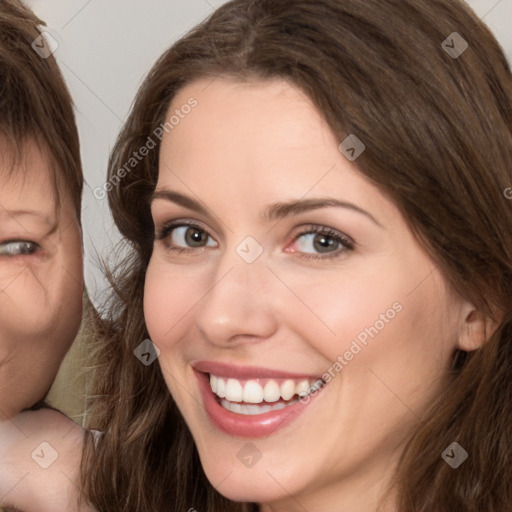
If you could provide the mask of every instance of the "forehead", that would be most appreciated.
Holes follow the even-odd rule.
[[[338,150],[340,142],[311,100],[303,91],[284,80],[238,82],[234,80],[217,79],[212,82],[202,80],[191,83],[179,91],[168,109],[167,119],[194,97],[198,105],[180,120],[162,139],[158,187],[174,189],[190,194],[191,190],[207,202],[219,193],[233,200],[244,201],[243,193],[247,192],[253,203],[272,200],[295,200],[306,195],[343,195],[343,199],[367,203],[370,194],[375,204],[381,194]]]
[[[267,142],[266,147],[282,147],[299,149],[310,141],[313,145],[316,139],[323,137],[333,137],[328,126],[310,99],[297,87],[284,80],[250,81],[243,82],[227,78],[217,79],[212,82],[198,80],[182,88],[174,98],[169,108],[167,118],[177,111],[184,110],[191,97],[196,100],[197,106],[188,114],[169,133],[168,142],[186,135],[194,130],[195,144],[199,146],[223,137],[224,131],[236,129],[237,137],[228,149],[233,150],[236,143],[242,140],[263,142]],[[244,149],[251,149],[253,143]]]
[[[207,168],[211,177],[216,170],[225,174],[232,171],[249,179],[252,173],[261,174],[264,168],[273,173],[275,178],[296,166],[298,161],[302,162],[301,169],[304,173],[309,168],[309,180],[321,169],[328,168],[336,161],[340,164],[336,138],[308,97],[297,88],[282,80],[259,82],[240,82],[216,79],[213,83],[202,81],[194,82],[180,90],[169,107],[168,118],[194,97],[198,105],[164,136],[161,149],[161,171],[170,161],[174,167],[184,171],[189,170],[195,173]]]
[[[43,150],[34,140],[28,140],[15,146],[3,137],[0,141],[0,206],[5,210],[17,210],[29,212],[38,211],[49,214],[54,214],[58,205],[58,198],[57,177],[47,151]]]

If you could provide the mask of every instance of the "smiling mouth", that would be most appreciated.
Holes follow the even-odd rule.
[[[321,379],[285,379],[273,378],[240,380],[242,379],[221,377],[213,374],[209,374],[210,387],[219,405],[230,412],[247,416],[264,414],[291,406],[300,400],[305,399],[314,392],[320,390],[326,383]]]

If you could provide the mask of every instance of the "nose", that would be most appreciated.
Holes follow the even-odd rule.
[[[274,295],[272,287],[272,274],[263,262],[256,262],[251,264],[231,260],[230,264],[219,266],[215,274],[215,278],[211,288],[195,310],[195,324],[197,328],[210,343],[223,347],[232,347],[241,343],[252,343],[261,341],[269,338],[276,332],[278,324],[278,312],[273,299]]]

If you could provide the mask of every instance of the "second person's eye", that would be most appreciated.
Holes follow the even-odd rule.
[[[31,255],[37,252],[40,248],[39,244],[31,241],[17,240],[11,240],[0,243],[0,255],[12,256],[27,255]]]

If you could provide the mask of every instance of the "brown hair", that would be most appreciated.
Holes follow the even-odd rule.
[[[111,180],[156,127],[164,123],[168,106],[178,90],[195,79],[227,75],[239,80],[284,78],[302,89],[309,96],[341,142],[349,134],[356,134],[367,147],[356,162],[358,170],[391,198],[454,287],[498,326],[482,348],[470,353],[456,352],[450,383],[418,425],[404,451],[394,480],[401,512],[509,511],[512,497],[512,205],[503,195],[512,182],[512,76],[502,51],[488,29],[461,0],[235,0],[223,6],[173,46],[156,63],[140,89],[130,115],[115,145],[108,168]],[[158,180],[158,146],[109,191],[109,201],[116,225],[129,244],[129,255],[111,279],[115,288],[106,340],[97,350],[92,425],[104,432],[95,451],[91,438],[87,442],[82,466],[85,494],[99,510],[134,511],[185,510],[192,506],[201,511],[244,510],[244,505],[227,502],[206,481],[192,439],[156,365],[144,367],[132,353],[148,335],[144,323],[142,302],[145,273],[152,251],[154,229],[148,202]],[[454,471],[443,460],[440,453],[455,440],[471,455],[467,462]],[[467,50],[456,59],[441,44],[455,31],[470,44]]]
[[[79,142],[72,101],[63,78],[53,55],[47,55],[48,47],[37,26],[45,24],[18,0],[0,0],[0,134],[3,155],[11,159],[14,164],[22,161],[24,148],[28,140],[34,140],[49,158],[55,171],[54,178],[58,202],[60,187],[68,192],[76,208],[78,221],[80,218],[83,178],[80,159]],[[36,49],[42,50],[39,54]]]

